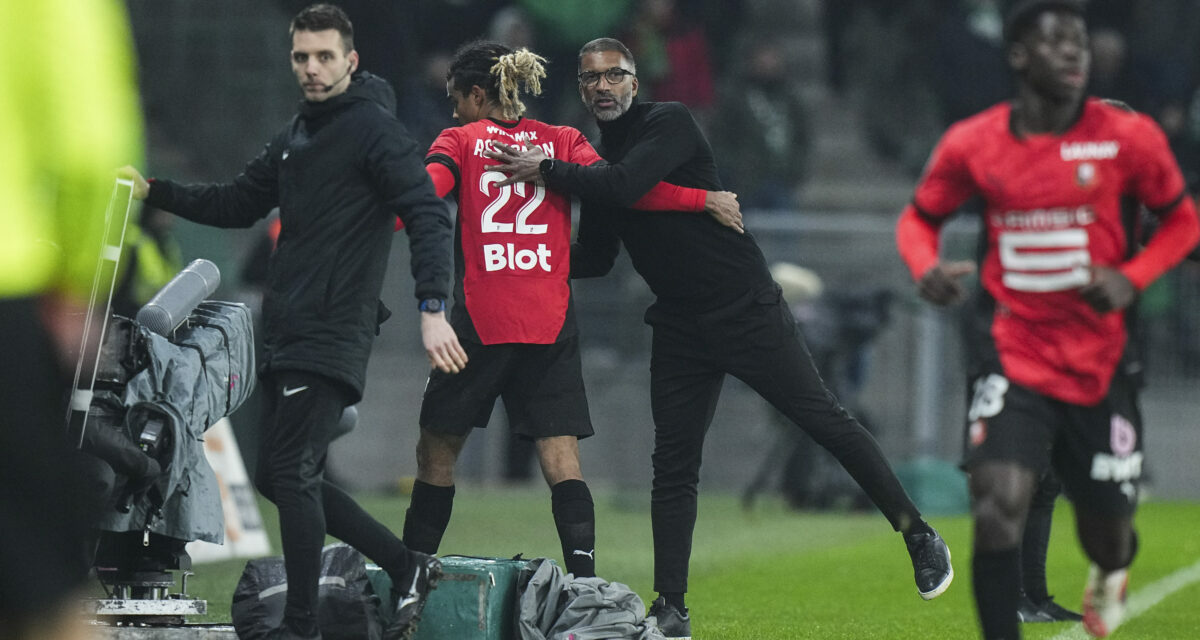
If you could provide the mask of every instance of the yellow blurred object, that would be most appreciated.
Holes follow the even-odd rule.
[[[411,496],[412,494],[415,482],[415,477],[409,476],[402,476],[397,478],[394,485],[394,489],[399,495]]]

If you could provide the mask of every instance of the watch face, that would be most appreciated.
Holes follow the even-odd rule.
[[[421,311],[435,313],[439,312],[443,310],[443,302],[439,299],[426,299],[421,302],[419,306]]]

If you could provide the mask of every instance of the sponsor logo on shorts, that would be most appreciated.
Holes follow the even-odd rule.
[[[980,419],[974,421],[970,424],[968,434],[969,442],[971,447],[978,447],[983,444],[987,437],[987,426],[986,421]]]
[[[1126,457],[1133,453],[1137,444],[1137,434],[1133,424],[1123,416],[1114,413],[1111,418],[1110,439],[1110,446],[1114,454],[1119,457]]]
[[[975,381],[974,388],[974,396],[968,412],[968,420],[973,422],[983,418],[989,418],[998,415],[1003,409],[1005,404],[1004,399],[1006,393],[1010,386],[1008,381],[1004,376],[997,374],[990,374]]]
[[[1139,479],[1141,475],[1144,456],[1142,452],[1135,452],[1131,455],[1125,456],[1118,456],[1102,453],[1094,454],[1090,475],[1093,480],[1102,481],[1124,482]]]

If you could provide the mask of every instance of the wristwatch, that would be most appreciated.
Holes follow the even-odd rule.
[[[539,162],[539,173],[544,177],[549,177],[553,172],[556,167],[556,159],[550,158],[546,158]]]
[[[421,300],[419,304],[419,311],[427,313],[436,313],[443,312],[445,308],[445,303],[444,299],[430,298]]]

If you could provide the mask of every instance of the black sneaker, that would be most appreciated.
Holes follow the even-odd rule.
[[[665,598],[660,596],[653,602],[646,616],[656,618],[657,626],[667,640],[691,640],[690,619],[686,606],[682,612],[674,606],[666,602]]]
[[[952,582],[954,574],[951,562],[951,556],[947,545],[937,532],[931,529],[931,533],[918,534],[904,537],[913,564],[915,580],[921,597],[926,600],[930,600],[942,594]]]
[[[396,602],[396,606],[392,621],[384,631],[382,640],[410,640],[415,632],[422,611],[426,603],[429,592],[436,588],[438,582],[442,576],[442,566],[438,558],[411,550],[412,557],[410,561],[412,569],[399,584],[393,583],[392,592]]]
[[[1075,622],[1082,620],[1082,615],[1069,610],[1056,603],[1051,596],[1040,602],[1034,602],[1027,594],[1022,593],[1018,605],[1018,618],[1021,623],[1029,623]]]

